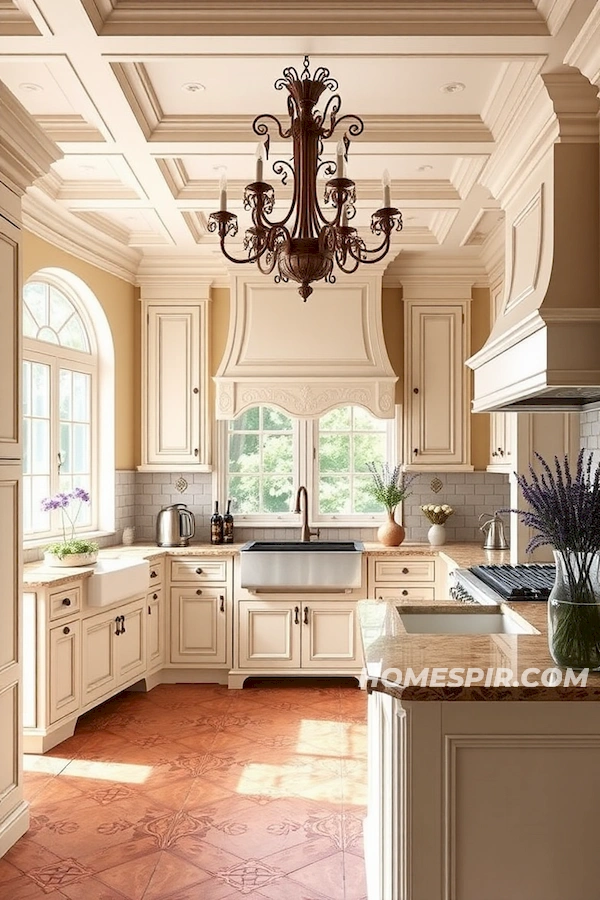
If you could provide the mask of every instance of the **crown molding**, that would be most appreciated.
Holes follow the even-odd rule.
[[[548,25],[531,0],[514,0],[509,4],[497,1],[440,3],[432,0],[332,0],[326,5],[290,0],[284,5],[278,0],[206,0],[201,4],[194,2],[178,3],[176,13],[170,0],[139,0],[134,4],[120,0],[81,0],[98,35],[174,35],[184,33],[188,35],[289,35],[302,34],[375,35],[441,35],[457,33],[477,35],[548,35]]]
[[[48,172],[53,162],[61,158],[63,154],[53,141],[47,137],[35,121],[4,84],[0,81],[0,171],[3,182],[20,196],[39,178]]]
[[[171,252],[154,252],[141,258],[138,268],[135,283],[139,285],[161,285],[166,287],[170,285],[207,284],[213,287],[230,287],[230,277],[223,257],[204,247],[203,251],[199,248],[193,255],[178,253],[175,249]]]
[[[577,68],[594,84],[600,87],[600,4],[596,3],[592,12],[566,54],[565,59],[566,64]]]
[[[526,59],[507,61],[502,65],[495,89],[491,92],[488,103],[484,107],[481,115],[482,119],[490,129],[496,141],[500,140],[507,128],[511,126],[515,112],[530,89],[537,75],[539,75],[546,60],[546,56],[541,54]]]
[[[437,252],[416,253],[412,251],[403,252],[387,267],[385,287],[413,284],[430,284],[441,286],[446,282],[451,290],[464,290],[465,285],[471,286],[486,274],[478,247],[476,255],[460,255]]]
[[[32,18],[20,9],[10,0],[0,0],[0,34],[13,37],[20,36],[40,36],[41,34]]]
[[[536,0],[536,4],[539,11],[547,22],[548,28],[551,35],[556,35],[562,26],[575,2],[575,0]]]
[[[138,251],[123,246],[120,242],[100,233],[81,219],[62,207],[49,201],[41,191],[33,186],[22,199],[23,227],[64,251],[126,281],[135,284],[136,275],[141,255]]]
[[[80,115],[35,115],[35,120],[52,141],[67,143],[77,142],[82,143],[106,143],[105,138],[101,132]]]

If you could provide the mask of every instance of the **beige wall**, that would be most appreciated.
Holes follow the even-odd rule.
[[[488,288],[472,288],[471,317],[471,353],[475,353],[483,346],[489,335],[491,327],[490,314],[490,292]],[[471,462],[476,470],[485,470],[490,460],[490,415],[486,413],[478,413],[471,416]],[[470,370],[471,383],[472,385],[473,374]]]
[[[138,301],[139,292],[135,286],[71,255],[30,233],[23,232],[23,276],[24,282],[40,269],[48,267],[60,267],[72,272],[85,282],[103,307],[112,333],[115,351],[116,415],[115,429],[116,433],[115,459],[117,469],[133,469],[140,461],[141,435],[140,412],[140,305]]]

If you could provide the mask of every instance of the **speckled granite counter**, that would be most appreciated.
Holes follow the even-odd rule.
[[[399,600],[368,600],[359,602],[359,614],[369,689],[382,691],[405,700],[490,701],[513,701],[600,700],[600,673],[590,673],[585,687],[576,684],[550,686],[523,684],[523,674],[531,668],[542,672],[555,666],[547,647],[547,607],[546,603],[512,602],[502,605],[510,616],[511,610],[535,628],[539,634],[407,634],[397,610],[402,606]],[[409,668],[415,673],[435,669],[481,669],[486,673],[490,670],[509,669],[514,677],[512,686],[476,683],[469,686],[448,684],[437,686],[430,684],[395,684],[391,672],[405,673]],[[458,615],[478,614],[482,609],[458,605],[452,601],[432,604],[425,600],[418,605],[419,610],[441,612],[451,609]],[[539,681],[541,677],[532,673],[527,676],[528,681]],[[410,607],[414,610],[417,604],[411,602]]]

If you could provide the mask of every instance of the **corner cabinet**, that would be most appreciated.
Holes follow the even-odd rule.
[[[408,471],[473,471],[470,461],[470,426],[469,422],[470,382],[465,360],[469,354],[470,314],[470,300],[437,300],[405,299],[405,436],[404,457]]]
[[[140,471],[210,471],[210,426],[208,396],[208,286],[204,283],[194,291],[195,299],[169,299],[160,296],[166,289],[142,287],[142,462]]]

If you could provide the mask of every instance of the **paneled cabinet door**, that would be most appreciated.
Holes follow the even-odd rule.
[[[117,641],[117,681],[119,685],[131,680],[137,674],[142,675],[146,668],[146,634],[145,627],[146,611],[144,598],[119,609],[121,617],[120,633],[116,635]]]
[[[207,419],[204,413],[207,407],[206,386],[206,304],[159,305],[152,303],[145,306],[143,359],[144,363],[143,382],[144,400],[143,404],[142,467],[183,466],[197,469],[199,465],[208,463],[209,444]]]
[[[302,608],[300,603],[280,601],[267,602],[253,601],[239,601],[238,606],[239,627],[237,636],[238,646],[238,663],[240,668],[280,669],[301,667],[301,648]]]
[[[171,663],[183,663],[191,665],[231,666],[230,640],[228,640],[228,621],[230,613],[226,589],[217,587],[201,588],[188,587],[171,587],[171,648],[170,659]]]
[[[49,636],[49,664],[50,668],[49,677],[49,723],[52,724],[64,716],[77,712],[80,704],[80,683],[81,625],[79,621],[72,621],[50,629]]]
[[[408,315],[405,350],[406,366],[406,430],[405,459],[407,468],[435,467],[439,469],[470,470],[468,377],[464,365],[467,343],[465,320],[468,310],[467,303],[425,305],[408,301],[406,305]]]
[[[356,606],[348,607],[337,601],[322,601],[302,605],[302,667],[322,667],[338,669],[347,666],[355,669],[361,655]]]
[[[513,457],[513,437],[516,430],[516,413],[491,413],[490,418],[490,463],[487,467],[489,471],[506,472],[512,472],[514,468]]]
[[[106,613],[97,615],[83,620],[82,625],[82,702],[83,706],[115,690],[117,686],[117,681],[116,639],[120,630],[119,610],[112,610]]]
[[[20,230],[0,214],[0,295],[0,308],[2,312],[2,327],[0,331],[0,383],[2,387],[0,394],[0,457],[6,459],[18,459],[21,455],[20,439],[22,410],[19,386],[19,373],[20,359],[17,350],[20,346],[21,338],[21,312],[20,267]]]
[[[164,643],[164,607],[161,587],[147,594],[147,630],[146,634],[147,644],[147,671],[152,671],[163,666],[165,660]]]

